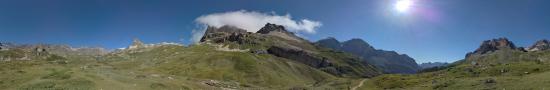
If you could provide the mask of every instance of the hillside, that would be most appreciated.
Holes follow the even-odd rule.
[[[380,76],[372,79],[367,82],[363,89],[373,90],[382,89],[462,89],[466,90],[481,89],[504,89],[508,90],[529,89],[541,89],[550,88],[550,79],[546,76],[550,75],[549,69],[550,63],[550,51],[546,50],[526,51],[522,48],[515,47],[513,43],[505,38],[500,38],[498,39],[488,40],[483,42],[481,46],[475,51],[467,55],[466,59],[455,62],[444,68],[438,68],[431,72],[427,72],[414,75],[399,75],[397,74]]]
[[[365,63],[373,64],[374,65],[382,70],[383,72],[388,73],[393,73],[410,74],[418,72],[421,69],[415,61],[415,60],[407,55],[403,54],[398,54],[397,52],[393,51],[378,50],[373,47],[363,40],[361,39],[352,39],[347,41],[341,42],[340,42],[334,38],[330,37],[329,38],[323,39],[316,42],[315,44],[322,47],[330,48],[335,50],[353,54],[353,55],[360,56],[364,62]]]
[[[311,89],[315,90],[322,89],[347,89],[360,82],[359,78],[375,77],[381,73],[374,66],[360,62],[358,58],[348,54],[333,51],[325,48],[317,47],[285,30],[284,27],[272,24],[268,24],[257,33],[245,32],[241,33],[225,32],[226,29],[240,30],[229,26],[217,28],[213,27],[209,28],[201,43],[189,46],[166,43],[154,44],[146,44],[137,39],[127,48],[114,51],[109,53],[87,54],[69,54],[73,52],[81,52],[73,48],[69,51],[60,51],[56,49],[46,49],[41,46],[34,47],[8,48],[3,47],[0,53],[2,57],[0,73],[0,88],[12,90],[49,90],[53,89],[84,90],[178,90],[215,89]],[[14,45],[18,47],[27,45]]]

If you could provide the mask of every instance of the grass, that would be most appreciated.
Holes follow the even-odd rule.
[[[330,68],[346,71],[345,78],[327,73],[318,68],[314,68],[300,62],[267,54],[256,54],[248,52],[239,52],[217,51],[214,46],[204,45],[195,45],[187,47],[175,46],[170,45],[152,48],[145,48],[119,52],[101,56],[71,55],[67,56],[49,55],[34,57],[27,61],[10,61],[0,62],[0,84],[0,88],[11,90],[98,90],[173,90],[220,89],[225,87],[243,89],[312,89],[316,90],[333,89],[346,89],[353,85],[356,85],[358,81],[353,78],[347,77],[362,77],[361,74],[375,72],[372,66],[364,66],[351,56],[349,54],[326,51],[322,51],[318,48],[312,45],[303,43],[287,41],[278,37],[262,36],[253,36],[247,40],[256,42],[243,44],[234,42],[226,43],[231,48],[237,48],[255,50],[264,50],[273,45],[284,43],[301,47],[314,52],[320,57],[324,57],[334,62],[334,67]],[[20,57],[31,52],[15,51],[1,51],[0,55],[12,57]],[[204,83],[210,81],[216,81],[218,86],[208,85]]]
[[[550,74],[548,67],[550,67],[550,63],[546,62],[549,60],[548,55],[550,55],[550,51],[536,52],[524,52],[508,51],[498,51],[487,55],[471,57],[448,67],[435,69],[431,72],[425,72],[420,74],[406,75],[393,74],[378,76],[368,81],[361,89],[369,90],[392,89],[424,90],[435,89],[444,89],[442,90],[455,89],[471,90],[482,89],[496,89],[519,90],[541,89],[550,88],[550,77],[546,77]]]

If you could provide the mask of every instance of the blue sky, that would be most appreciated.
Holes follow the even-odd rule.
[[[483,40],[501,37],[507,37],[519,46],[528,46],[541,39],[550,39],[550,9],[549,0],[415,0],[409,12],[397,12],[394,8],[395,0],[197,0],[193,1],[189,0],[0,0],[0,42],[69,44],[76,47],[87,46],[100,46],[108,48],[117,48],[129,46],[132,38],[138,38],[147,43],[170,42],[191,43],[192,31],[200,27],[195,21],[198,17],[211,14],[243,10],[265,13],[275,13],[279,15],[291,14],[293,20],[307,19],[321,22],[322,26],[318,27],[315,33],[301,33],[301,35],[309,40],[314,41],[330,36],[335,37],[341,41],[357,38],[362,38],[377,49],[392,50],[409,55],[419,62],[438,61],[452,62],[463,58],[466,53],[475,50]]]

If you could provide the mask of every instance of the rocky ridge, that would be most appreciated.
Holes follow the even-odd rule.
[[[486,54],[494,52],[500,50],[509,50],[525,52],[532,52],[541,51],[550,50],[550,42],[547,40],[540,40],[535,43],[529,47],[527,48],[520,47],[516,47],[513,42],[510,41],[506,38],[497,38],[499,39],[495,39],[483,41],[479,48],[474,51],[467,54],[466,57],[467,58],[473,56],[477,56]]]
[[[296,61],[307,65],[312,67],[321,69],[326,72],[334,75],[341,76],[350,76],[370,77],[378,75],[375,70],[368,70],[369,65],[365,63],[356,65],[352,62],[359,61],[356,59],[352,59],[348,58],[345,60],[341,60],[344,58],[338,58],[322,55],[319,49],[308,41],[297,36],[293,33],[286,30],[283,26],[267,23],[265,26],[255,33],[249,32],[245,30],[230,26],[223,26],[219,28],[213,27],[209,27],[202,38],[201,43],[219,44],[228,45],[233,45],[233,47],[244,49],[250,49],[251,53],[260,53],[262,52],[276,56]]]
[[[548,40],[544,39],[545,40],[540,40],[538,41],[533,45],[528,48],[527,47],[527,51],[540,51],[549,50],[550,48],[550,42]]]
[[[362,57],[362,58],[365,62],[366,63],[370,63],[382,69],[384,72],[389,73],[415,73],[420,70],[420,68],[415,61],[415,60],[404,54],[398,54],[397,52],[393,51],[378,50],[373,47],[367,43],[363,40],[359,39],[352,39],[347,41],[341,42],[332,37],[328,37],[328,38],[317,41],[315,44],[319,46],[329,48],[340,51],[346,52]]]

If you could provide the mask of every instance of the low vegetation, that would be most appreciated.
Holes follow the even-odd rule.
[[[392,74],[379,76],[368,81],[362,88],[366,90],[389,89],[417,89],[421,90],[432,89],[441,89],[445,90],[452,89],[474,90],[479,89],[495,89],[518,90],[530,89],[541,90],[546,88],[550,88],[550,77],[546,77],[550,74],[550,63],[548,62],[550,59],[550,51],[530,52],[526,52],[502,50],[487,55],[472,57],[455,63],[447,67],[434,68],[430,71],[426,71],[419,74],[408,75]],[[506,58],[500,58],[502,57],[508,57]]]

